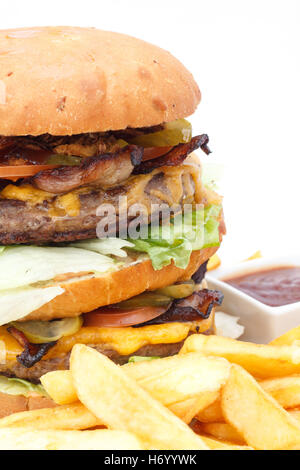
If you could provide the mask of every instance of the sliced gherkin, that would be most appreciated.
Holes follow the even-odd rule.
[[[79,317],[66,318],[62,320],[53,321],[49,322],[45,321],[34,321],[16,322],[12,322],[11,325],[25,334],[26,337],[31,343],[38,344],[46,343],[58,340],[64,336],[68,336],[76,333],[81,327],[83,323],[83,320],[81,316],[77,316]]]
[[[114,305],[114,306],[124,310],[136,308],[149,306],[158,307],[163,306],[167,306],[171,303],[172,299],[170,297],[153,292],[145,292],[141,294],[119,303]]]
[[[81,164],[82,158],[78,156],[67,155],[61,154],[52,154],[47,158],[47,162],[46,163],[50,165],[71,166],[77,166]]]
[[[140,135],[130,139],[130,143],[140,146],[145,147],[160,147],[173,146],[177,145],[181,143],[187,143],[191,141],[192,135],[192,126],[187,120],[183,119],[178,119],[178,120],[167,123],[164,125],[164,129],[153,133]]]
[[[193,280],[183,282],[165,287],[159,289],[154,292],[159,294],[168,296],[174,299],[178,299],[187,297],[193,294],[193,293],[195,289],[195,284]]]

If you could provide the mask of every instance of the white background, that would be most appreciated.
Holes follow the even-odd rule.
[[[299,206],[300,152],[299,120],[300,110],[300,71],[299,66],[300,30],[300,0],[97,0],[5,1],[1,0],[0,28],[46,25],[68,25],[91,26],[126,33],[147,40],[171,51],[191,70],[200,86],[204,98],[193,119],[194,133],[209,133],[213,154],[207,159],[224,163],[225,174],[222,186],[228,232],[222,248],[222,259],[227,261],[240,260],[259,248],[267,255],[272,255],[299,252],[300,216]]]

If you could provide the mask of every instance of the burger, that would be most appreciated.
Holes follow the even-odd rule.
[[[221,198],[209,182],[204,180],[199,156],[194,153],[197,149],[209,155],[207,134],[193,135],[191,125],[186,118],[194,112],[200,100],[200,91],[192,76],[181,63],[169,53],[153,45],[129,36],[90,28],[62,27],[42,27],[0,31],[0,38],[0,407],[0,416],[23,410],[53,405],[40,384],[40,377],[47,372],[67,368],[71,349],[76,342],[90,345],[119,364],[172,355],[178,352],[184,340],[192,333],[214,334],[214,309],[222,300],[221,292],[208,290],[204,278],[208,260],[217,251],[225,231]]]

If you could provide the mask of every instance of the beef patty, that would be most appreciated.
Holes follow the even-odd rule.
[[[24,243],[40,244],[44,243],[72,241],[82,239],[95,238],[97,234],[97,224],[107,219],[107,213],[99,211],[99,207],[109,204],[116,210],[117,221],[120,227],[135,217],[131,215],[123,222],[119,212],[119,198],[127,195],[128,207],[141,204],[148,209],[144,222],[149,224],[151,212],[151,204],[164,205],[168,207],[176,205],[180,207],[186,203],[200,202],[199,197],[199,188],[201,184],[199,180],[199,169],[191,165],[182,165],[178,167],[165,167],[157,169],[148,174],[132,176],[122,185],[105,190],[95,187],[80,188],[63,195],[55,195],[45,192],[39,192],[29,185],[7,185],[0,194],[0,244],[4,245]],[[113,236],[117,235],[107,230],[107,236]],[[112,214],[112,227],[114,228],[114,214]]]

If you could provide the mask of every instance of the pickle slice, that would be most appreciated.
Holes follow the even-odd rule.
[[[153,133],[140,135],[128,140],[133,144],[144,147],[156,147],[175,146],[181,143],[187,143],[191,141],[192,135],[192,126],[187,120],[183,119],[179,119],[165,124],[165,126],[163,130]]]
[[[12,322],[11,325],[25,334],[26,338],[32,343],[37,344],[47,343],[49,342],[56,341],[64,336],[68,336],[73,334],[77,332],[81,327],[83,323],[83,320],[81,316],[77,316],[79,317],[67,318],[60,320],[48,322],[46,321],[34,321],[16,322]]]
[[[172,299],[168,296],[159,294],[155,292],[145,292],[141,294],[131,298],[125,301],[112,305],[115,307],[122,309],[127,309],[143,307],[150,306],[154,307],[167,306],[171,303]]]
[[[193,280],[188,280],[190,281],[183,282],[165,287],[157,290],[154,292],[157,293],[170,297],[174,299],[178,299],[187,297],[193,294],[193,293],[195,289],[195,284]]]
[[[51,165],[72,166],[77,166],[81,164],[82,158],[78,156],[67,155],[61,154],[51,154],[47,159],[47,164]]]

